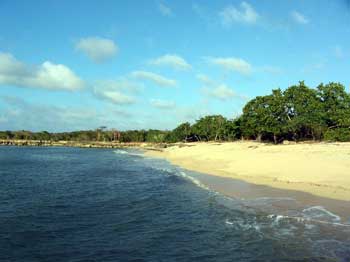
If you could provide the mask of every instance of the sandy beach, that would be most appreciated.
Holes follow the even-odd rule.
[[[306,143],[283,145],[276,145],[251,142],[232,142],[228,143],[196,143],[177,145],[167,148],[162,151],[150,151],[146,153],[150,156],[164,158],[175,164],[187,169],[221,177],[239,179],[257,185],[267,186],[278,189],[284,189],[309,193],[316,196],[335,200],[350,201],[350,143]]]

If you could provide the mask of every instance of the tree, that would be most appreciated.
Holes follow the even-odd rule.
[[[237,118],[232,120],[227,120],[225,125],[224,130],[223,139],[227,141],[231,141],[239,139],[242,137],[242,133],[241,126],[242,118],[240,117]]]
[[[226,118],[220,115],[209,115],[211,116],[207,116],[203,117],[196,121],[196,122],[192,127],[193,134],[198,137],[198,140],[212,141],[221,140],[223,139],[225,131],[225,127],[227,120]]]
[[[325,124],[322,117],[323,115],[323,110],[320,98],[318,98],[316,90],[308,88],[304,83],[304,81],[300,81],[299,85],[295,85],[290,87],[284,91],[284,97],[286,106],[288,121],[287,129],[291,134],[293,139],[307,138],[309,137],[315,140],[316,138],[320,139],[322,131],[325,127]]]
[[[176,142],[181,141],[187,141],[187,140],[191,134],[191,127],[190,123],[186,122],[181,124],[173,130],[172,130],[171,134],[169,134],[172,138],[172,140]]]
[[[165,142],[165,138],[168,132],[167,131],[153,130],[148,130],[147,133],[146,138],[146,142],[153,142],[160,143]]]
[[[317,88],[319,98],[322,102],[324,114],[323,115],[323,119],[329,128],[346,127],[350,127],[350,95],[345,91],[345,87],[339,83],[334,83],[332,82],[326,85],[320,84]]]
[[[250,137],[255,137],[259,142],[264,138],[272,137],[274,142],[277,143],[278,141],[278,137],[282,135],[285,129],[287,118],[286,110],[283,95],[280,89],[275,89],[277,90],[273,90],[271,95],[257,97],[247,103],[243,110],[242,123],[243,135]]]

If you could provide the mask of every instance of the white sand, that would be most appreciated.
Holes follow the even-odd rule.
[[[157,157],[164,157],[174,164],[179,165],[187,169],[193,170],[217,176],[228,177],[244,180],[251,183],[285,189],[297,190],[311,193],[315,195],[334,199],[350,201],[350,143],[327,143],[280,145],[274,145],[251,142],[234,142],[230,143],[190,143],[183,146],[175,146],[167,148],[160,152],[151,151],[146,154]]]

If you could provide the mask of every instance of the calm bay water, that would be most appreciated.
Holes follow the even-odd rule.
[[[0,147],[0,261],[350,261],[350,225],[338,223],[336,216],[318,207],[311,207],[294,217],[281,215],[256,209],[244,201],[228,198],[207,189],[198,179],[198,174],[191,176],[191,172],[182,170],[163,161],[143,157],[141,153],[131,150],[60,148]],[[315,216],[323,219],[314,220]]]

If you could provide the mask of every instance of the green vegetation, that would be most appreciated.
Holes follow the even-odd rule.
[[[63,140],[68,141],[98,141],[145,142],[168,143],[186,141],[233,141],[239,139],[251,139],[279,143],[285,140],[301,141],[306,140],[350,141],[350,94],[345,91],[345,87],[338,83],[321,84],[315,89],[308,88],[302,80],[298,85],[294,85],[283,91],[279,89],[272,90],[271,94],[257,97],[251,100],[244,106],[242,115],[235,119],[230,120],[220,115],[211,115],[200,118],[192,125],[187,122],[181,124],[172,131],[152,130],[131,130],[119,132],[108,130],[104,127],[94,130],[59,133],[49,133],[45,131],[35,133],[27,131],[6,131],[0,132],[0,139],[50,140],[55,141]]]
[[[349,130],[350,132],[350,96],[345,90],[343,85],[336,83],[330,83],[326,85],[321,84],[316,89],[312,89],[306,86],[304,82],[301,82],[297,85],[291,86],[283,92],[279,89],[273,90],[271,95],[257,97],[246,104],[243,110],[241,129],[244,137],[252,139],[273,141],[276,143],[286,140],[292,140],[296,141],[305,140],[320,140],[345,141],[350,141]]]

